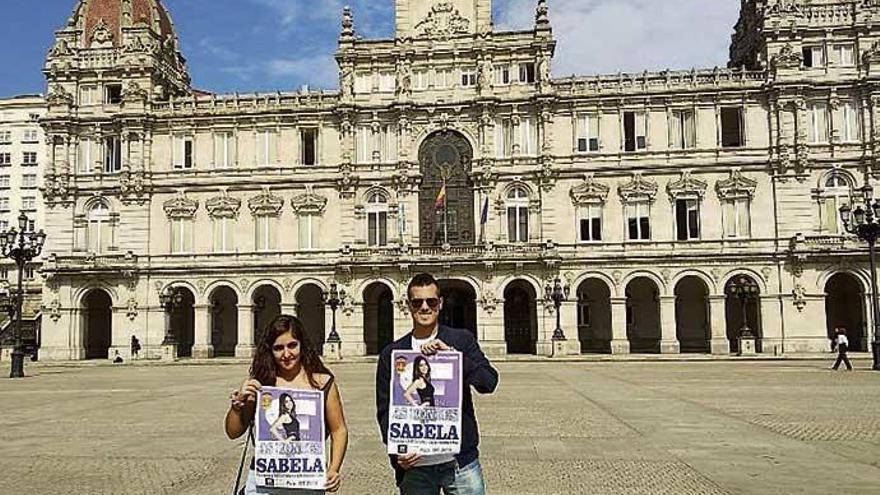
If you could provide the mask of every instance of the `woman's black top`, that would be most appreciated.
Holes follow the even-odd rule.
[[[435,387],[428,381],[424,379],[425,387],[421,389],[417,389],[421,404],[426,404],[430,406],[435,406],[435,400],[434,396],[435,392]]]
[[[292,420],[288,423],[283,424],[287,439],[300,440],[300,424],[298,419],[294,416],[291,417]]]

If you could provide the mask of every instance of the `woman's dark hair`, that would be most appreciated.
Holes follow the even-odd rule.
[[[258,340],[250,370],[250,375],[264,386],[275,386],[277,375],[276,365],[272,349],[276,339],[287,332],[300,343],[300,362],[311,386],[317,389],[321,387],[315,378],[315,374],[326,374],[332,377],[333,375],[323,363],[317,351],[307,336],[304,326],[297,317],[286,315],[280,315],[270,322]]]
[[[283,415],[289,412],[292,419],[296,416],[296,405],[295,401],[291,395],[285,393],[280,396],[279,405],[279,416]],[[290,411],[285,410],[285,405],[286,399],[290,399],[290,400],[293,405]]]
[[[431,383],[431,369],[430,364],[426,357],[422,356],[418,356],[415,360],[413,366],[413,382],[420,378],[424,378],[426,383]],[[423,362],[428,366],[428,372],[423,376],[420,371],[420,363]]]

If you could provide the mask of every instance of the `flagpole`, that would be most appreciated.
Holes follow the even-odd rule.
[[[445,176],[443,179],[443,190],[445,194],[443,199],[444,215],[444,245],[448,244],[448,194],[446,178]]]
[[[482,197],[485,193],[481,191],[479,204],[480,208],[480,243],[485,245],[485,224],[483,220],[483,212],[484,208],[483,206],[484,198]]]

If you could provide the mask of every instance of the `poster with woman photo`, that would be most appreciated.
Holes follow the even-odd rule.
[[[258,486],[308,489],[323,489],[326,482],[325,457],[325,417],[323,392],[263,387],[258,395],[257,408],[255,460],[255,471]]]
[[[396,350],[392,354],[393,369],[390,386],[391,401],[389,415],[388,440],[388,453],[400,455],[412,453],[423,455],[456,454],[460,453],[461,439],[462,356],[458,351],[441,352],[433,356],[424,356],[420,352]]]

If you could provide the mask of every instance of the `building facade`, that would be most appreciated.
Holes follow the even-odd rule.
[[[351,10],[343,11],[338,46],[339,90],[217,95],[193,90],[170,16],[158,0],[81,0],[56,38],[45,65],[48,88],[43,126],[48,142],[45,182],[47,257],[44,265],[42,359],[82,359],[127,354],[131,336],[138,336],[147,356],[250,356],[258,330],[279,311],[299,314],[315,340],[324,344],[335,317],[343,357],[374,354],[410,328],[405,289],[413,274],[428,270],[440,278],[445,299],[442,321],[472,330],[491,354],[735,352],[744,323],[757,334],[759,353],[790,353],[828,350],[829,327],[848,326],[853,350],[867,350],[871,339],[866,249],[843,231],[837,208],[855,201],[879,174],[880,92],[880,3],[874,0],[800,1],[745,0],[732,42],[729,68],[565,78],[550,75],[555,46],[547,3],[537,0],[533,29],[511,33],[493,30],[490,0],[397,0],[394,39],[361,39]],[[556,310],[544,291],[557,280],[569,292],[559,311],[566,340],[553,350]],[[759,293],[744,303],[730,294],[731,283],[743,280],[754,283]],[[335,316],[323,305],[331,284],[345,291]],[[174,292],[176,303],[163,307],[159,294]]]

